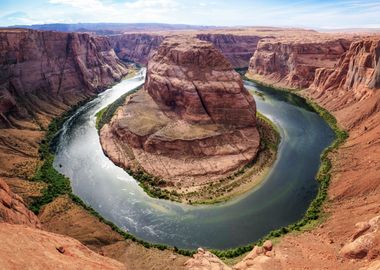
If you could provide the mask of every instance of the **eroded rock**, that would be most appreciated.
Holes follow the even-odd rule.
[[[256,126],[256,107],[253,98],[244,87],[241,79],[221,53],[209,43],[188,37],[173,37],[164,41],[149,63],[145,87],[127,99],[124,106],[119,109],[109,124],[104,126],[101,131],[101,140],[104,151],[116,164],[135,170],[141,166],[148,173],[174,183],[179,182],[184,185],[191,185],[209,182],[227,175],[252,160],[258,151],[259,135]]]

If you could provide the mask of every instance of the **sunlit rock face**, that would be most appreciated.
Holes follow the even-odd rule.
[[[205,183],[224,176],[239,168],[253,159],[257,154],[259,143],[259,136],[256,126],[256,107],[253,98],[244,87],[240,75],[233,70],[231,65],[219,51],[215,49],[211,43],[188,37],[172,37],[165,40],[149,62],[147,68],[147,78],[144,88],[126,99],[124,106],[119,108],[109,124],[104,126],[101,132],[101,141],[105,152],[114,162],[126,168],[135,169],[142,168],[150,174],[161,177],[170,182],[195,183]]]
[[[15,127],[38,128],[48,122],[51,116],[55,116],[81,100],[95,94],[109,85],[121,79],[127,72],[127,68],[117,57],[108,40],[104,37],[94,37],[87,34],[54,32],[50,31],[40,31],[20,29],[5,29],[0,31],[0,127]],[[25,124],[24,120],[30,122]]]
[[[250,61],[249,70],[249,74],[259,76],[257,79],[263,80],[283,87],[296,88],[306,88],[310,86],[314,79],[316,69],[321,68],[333,68],[336,64],[341,56],[350,46],[350,40],[341,38],[337,39],[317,37],[306,39],[296,39],[292,38],[270,39],[261,40],[255,53]]]

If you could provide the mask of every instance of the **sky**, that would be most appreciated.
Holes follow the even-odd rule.
[[[115,22],[126,23],[167,23],[201,25],[230,26],[272,26],[299,27],[319,29],[354,28],[380,28],[380,1],[339,0],[333,1],[319,0],[288,1],[270,0],[261,1],[253,0],[199,0],[71,0],[0,0],[0,26],[4,26],[28,24],[63,23]]]

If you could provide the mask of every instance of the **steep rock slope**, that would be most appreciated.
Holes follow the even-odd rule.
[[[358,269],[369,265],[374,266],[379,258],[379,234],[378,225],[380,186],[379,170],[380,166],[380,98],[378,72],[379,60],[379,37],[372,37],[359,40],[353,42],[334,68],[325,68],[317,69],[315,79],[310,88],[301,92],[329,110],[336,116],[339,124],[349,131],[349,138],[333,155],[333,175],[328,193],[329,199],[324,209],[328,214],[325,222],[313,230],[297,235],[291,235],[284,237],[276,247],[276,252],[284,269],[304,269],[305,265],[310,269],[320,269],[322,264],[324,269]]]
[[[218,34],[197,34],[196,37],[201,40],[207,41],[213,43],[215,47],[221,51],[222,53],[229,61],[234,68],[244,68],[248,67],[249,61],[256,49],[259,41],[263,37],[252,35],[244,35],[222,34]]]
[[[145,88],[127,99],[125,105],[119,108],[109,124],[104,126],[101,132],[101,141],[105,152],[114,162],[126,168],[137,170],[140,166],[149,173],[174,183],[178,182],[182,185],[191,185],[209,182],[226,175],[239,168],[253,159],[258,151],[259,135],[256,126],[256,109],[254,100],[244,87],[241,79],[221,53],[214,48],[212,44],[189,37],[173,37],[165,40],[148,64]]]
[[[158,35],[151,33],[132,33],[128,34],[124,34],[120,35],[110,36],[108,38],[118,57],[125,61],[132,61],[141,64],[146,65],[149,59],[164,39],[166,37],[163,35]]]
[[[71,238],[28,227],[24,225],[13,225],[5,223],[0,223],[0,238],[1,242],[0,249],[0,264],[2,269],[95,269],[126,269],[123,264],[114,260],[100,255],[90,250],[78,241]]]
[[[249,68],[249,75],[261,80],[283,87],[296,88],[306,88],[313,82],[315,74],[315,70],[322,67],[327,68],[333,68],[339,58],[349,47],[350,41],[346,39],[332,39],[331,37],[325,38],[316,36],[308,39],[295,39],[289,38],[265,39],[259,42],[257,49],[250,61]]]
[[[112,48],[106,38],[90,36],[86,34],[49,32],[14,29],[12,30],[0,30],[0,90],[1,94],[0,107],[0,128],[9,127],[37,129],[41,126],[46,126],[49,116],[56,115],[77,102],[96,93],[112,83],[120,79],[127,73],[127,69],[117,58]]]
[[[199,34],[191,32],[189,33],[180,33],[183,35],[194,36],[199,39],[213,43],[216,48],[228,59],[234,68],[241,68],[248,67],[249,61],[256,49],[258,42],[262,37],[257,35],[240,35],[224,33],[201,33]],[[158,48],[165,37],[173,36],[173,33],[162,33],[158,34],[150,33],[125,33],[127,34],[117,35],[107,37],[119,58],[125,61],[133,61],[140,64],[146,65],[149,59]]]
[[[4,180],[0,178],[0,222],[5,222],[15,224],[23,224],[32,227],[36,228],[40,228],[41,226],[40,222],[36,216],[30,211],[24,203],[21,197],[11,191],[9,187]]]
[[[93,37],[87,34],[49,32],[18,29],[0,30],[0,161],[0,176],[28,178],[34,171],[38,154],[38,143],[43,135],[43,131],[48,125],[51,119],[59,115],[75,104],[94,95],[106,87],[122,78],[128,71],[127,67],[119,61],[106,38],[100,37]]]

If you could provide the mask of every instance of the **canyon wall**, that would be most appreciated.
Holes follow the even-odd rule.
[[[124,34],[120,35],[110,36],[108,38],[118,57],[125,61],[132,61],[143,65],[147,64],[148,60],[164,39],[164,35],[158,35],[151,33],[132,33],[130,34]]]
[[[213,43],[214,46],[221,51],[226,58],[227,58],[234,68],[244,68],[248,67],[250,59],[256,50],[259,41],[262,37],[254,35],[244,35],[222,34],[197,34],[196,37],[201,40],[207,41]]]
[[[331,110],[337,110],[347,106],[352,105],[366,99],[370,96],[374,94],[374,90],[380,88],[380,59],[380,40],[377,38],[369,38],[353,42],[347,52],[343,55],[335,68],[321,68],[317,69],[315,79],[313,83],[310,87],[312,93],[312,97],[318,100],[324,105]]]
[[[181,33],[181,35],[195,36],[199,39],[213,43],[215,47],[221,51],[224,56],[228,59],[234,68],[243,68],[248,67],[249,61],[256,49],[258,42],[262,37],[255,35],[238,35],[230,34],[210,33],[198,34],[190,32],[191,33]],[[165,33],[160,34],[148,33],[129,33],[131,34],[126,34],[110,36],[107,37],[119,58],[125,61],[132,61],[144,65],[146,65],[149,59],[158,48],[165,37],[172,36],[175,34]]]
[[[256,50],[250,61],[248,74],[259,80],[282,87],[289,88],[307,88],[314,80],[316,68],[333,68],[337,63],[342,54],[349,48],[350,40],[346,39],[334,39],[315,36],[309,40],[305,38],[303,39],[286,38],[266,39],[260,41]]]
[[[0,105],[0,127],[11,127],[33,129],[37,129],[41,126],[46,126],[50,118],[57,115],[79,101],[95,94],[109,85],[119,80],[127,73],[127,69],[118,59],[106,38],[102,37],[93,37],[87,34],[52,32],[16,29],[0,30],[0,90],[1,94]]]
[[[328,204],[324,205],[327,213],[326,221],[311,231],[297,236],[291,235],[284,237],[276,247],[276,257],[284,256],[282,263],[283,269],[298,269],[305,265],[313,269],[319,269],[321,264],[327,269],[365,269],[370,264],[375,265],[379,263],[379,241],[380,237],[379,222],[379,213],[380,179],[379,175],[380,161],[379,145],[380,141],[380,92],[379,82],[380,40],[379,36],[356,38],[339,58],[335,65],[315,68],[315,75],[310,77],[305,84],[299,84],[299,80],[294,81],[287,74],[279,72],[278,65],[289,71],[288,66],[294,66],[294,57],[290,57],[284,62],[278,58],[279,45],[265,47],[265,53],[261,55],[260,45],[255,55],[252,59],[252,67],[247,75],[265,82],[275,84],[281,82],[284,87],[309,87],[298,93],[310,98],[329,110],[336,118],[340,126],[349,132],[349,137],[343,145],[333,153],[333,172],[328,194]],[[315,61],[314,54],[309,54],[307,61]],[[262,72],[260,77],[253,72]]]

